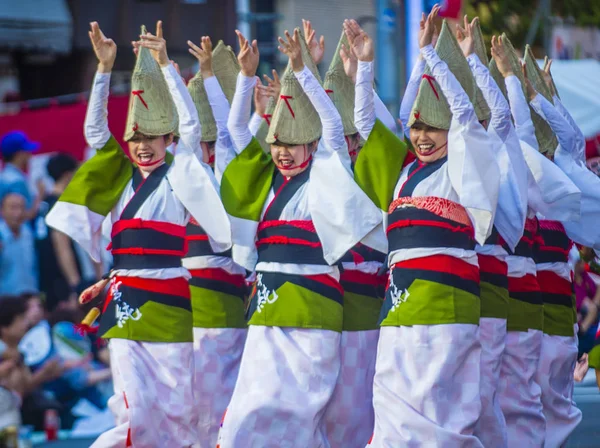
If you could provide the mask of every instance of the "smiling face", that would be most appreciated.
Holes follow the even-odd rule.
[[[281,173],[287,177],[292,177],[304,171],[309,165],[305,163],[314,151],[317,142],[303,145],[288,145],[277,141],[271,145],[271,155],[273,161]]]
[[[144,173],[148,174],[153,171],[159,166],[166,156],[167,148],[173,141],[173,133],[166,136],[151,137],[136,133],[132,139],[127,142],[130,155],[133,162],[138,165],[139,169]]]
[[[448,131],[431,127],[421,122],[415,122],[410,129],[410,139],[419,160],[425,163],[431,163],[443,157],[447,154]]]

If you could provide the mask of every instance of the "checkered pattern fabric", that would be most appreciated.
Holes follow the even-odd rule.
[[[287,328],[260,326],[250,326],[239,372],[238,379],[219,434],[218,448],[268,448],[329,447],[322,424],[323,412],[332,395],[340,369],[340,345],[341,333],[327,330]]]
[[[477,325],[463,324],[419,325],[408,327],[381,327],[379,340],[374,381],[375,430],[368,448],[407,447],[484,447],[472,433],[481,411],[480,388],[480,355],[479,330]]]
[[[115,392],[108,405],[115,414],[117,426],[103,434],[93,443],[92,448],[126,447],[129,439],[133,447],[182,447],[192,445],[197,439],[197,415],[194,411],[193,378],[193,343],[151,343],[120,339],[111,339],[109,345]]]
[[[373,396],[373,385],[379,330],[370,330],[368,331],[343,331],[341,338],[341,369],[334,392],[325,412],[324,421],[328,440],[332,448],[364,448],[373,433],[374,415],[372,400]]]
[[[546,420],[546,430],[545,447],[558,447],[563,445],[582,419],[582,413],[572,400],[574,384],[574,371],[578,353],[578,342],[575,334],[571,337],[543,335],[540,360],[536,376],[536,380],[541,388],[541,398],[544,416]]]
[[[508,331],[506,338],[506,344],[501,366],[500,381],[498,389],[498,396],[501,408],[505,417],[507,427],[508,447],[538,448],[543,446],[546,423],[542,410],[541,395],[541,389],[535,378],[540,356],[542,341],[542,331],[530,329],[526,332],[518,332]]]
[[[481,392],[482,412],[474,433],[486,447],[507,447],[507,439],[506,421],[502,412],[497,394],[497,390],[500,378],[500,369],[504,350],[507,331],[506,319],[488,318],[480,318],[481,365]]]
[[[194,380],[195,402],[195,410],[198,416],[199,425],[198,430],[199,440],[193,448],[212,448],[216,446],[221,419],[230,400],[237,378],[247,332],[247,329],[221,328],[194,328],[194,352],[195,376]]]

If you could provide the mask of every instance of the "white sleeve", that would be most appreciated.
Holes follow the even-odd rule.
[[[204,79],[204,85],[214,118],[217,126],[218,134],[218,139],[229,139],[229,132],[227,128],[227,123],[230,111],[230,106],[225,94],[224,94],[216,76],[212,76]]]
[[[84,133],[88,146],[93,149],[100,149],[107,143],[111,136],[108,124],[108,117],[107,104],[108,102],[111,73],[101,73],[97,72],[94,79],[84,124]]]
[[[562,103],[559,98],[555,95],[553,98],[555,107],[558,111],[569,123],[575,132],[576,144],[575,150],[573,154],[575,158],[585,162],[586,159],[585,154],[585,144],[586,146],[585,137],[581,130],[574,120],[571,115]]]
[[[323,129],[322,140],[327,146],[336,151],[345,151],[347,154],[347,145],[344,136],[343,125],[341,117],[334,104],[328,95],[312,73],[309,68],[305,66],[303,70],[299,72],[295,72],[295,76],[317,112],[321,121]]]
[[[249,127],[250,132],[253,136],[257,136],[256,135],[264,118],[259,115],[255,112],[254,112],[248,124],[248,129]]]
[[[186,147],[192,151],[196,151],[200,147],[201,133],[201,127],[197,111],[194,104],[191,96],[181,77],[177,72],[172,63],[167,66],[161,68],[166,81],[177,111],[179,119],[179,136],[178,152],[181,147]]]
[[[535,134],[535,130],[531,116],[531,112],[526,99],[519,79],[514,74],[505,78],[505,83],[511,111],[518,138],[537,150],[539,150],[539,146]]]
[[[418,93],[424,71],[425,71],[426,63],[424,59],[419,58],[414,66],[403,97],[400,107],[399,117],[402,123],[405,132],[408,138],[409,136],[409,131],[408,122],[410,118],[410,114]]]
[[[354,113],[355,125],[362,138],[366,141],[368,138],[375,124],[376,119],[373,84],[374,76],[373,62],[369,62],[359,61],[356,79],[355,90],[355,108]]]
[[[250,114],[253,93],[256,82],[255,77],[246,77],[240,72],[238,75],[235,94],[232,103],[228,121],[228,128],[235,151],[239,154],[245,149],[252,140],[253,136],[248,127],[248,118]]]
[[[508,103],[498,86],[492,78],[488,69],[474,52],[467,58],[472,72],[486,102],[491,112],[491,117],[488,130],[493,130],[503,142],[507,139],[509,133],[512,126],[510,108]]]
[[[556,136],[561,147],[569,153],[572,154],[576,151],[576,133],[568,122],[543,95],[537,94],[533,100],[530,103],[535,112],[547,122]]]
[[[386,106],[374,90],[374,102],[376,118],[382,122],[387,128],[395,134],[397,134],[397,126],[396,121]]]

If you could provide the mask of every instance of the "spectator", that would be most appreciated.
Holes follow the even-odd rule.
[[[0,152],[4,161],[5,166],[0,177],[0,198],[8,193],[19,193],[25,198],[26,204],[26,221],[32,220],[36,217],[40,203],[43,198],[43,184],[39,183],[37,196],[34,196],[29,189],[25,172],[26,172],[32,152],[36,151],[39,147],[39,143],[29,141],[24,133],[19,131],[14,131],[5,135],[0,142]]]
[[[84,289],[99,280],[103,274],[101,264],[93,262],[85,252],[79,250],[75,243],[67,235],[48,227],[45,237],[38,241],[38,251],[40,270],[40,289],[44,292],[47,309],[51,312],[58,306],[68,306],[72,308],[77,307],[77,297]],[[54,156],[48,161],[47,168],[48,174],[54,181],[53,191],[44,199],[47,205],[44,209],[48,211],[52,208],[71,180],[77,168],[77,161],[67,154],[59,154]],[[92,266],[91,272],[86,272],[85,266]]]
[[[31,228],[25,224],[26,217],[25,210],[25,198],[19,193],[8,193],[1,199],[0,206],[0,295],[15,295],[38,290],[38,282],[37,275],[38,269],[35,252],[34,236]]]

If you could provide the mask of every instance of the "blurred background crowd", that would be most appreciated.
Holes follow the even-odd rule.
[[[345,18],[355,18],[376,41],[376,81],[379,95],[396,116],[404,87],[418,53],[416,38],[421,12],[429,12],[435,1],[423,0],[0,0],[0,313],[0,429],[22,423],[41,431],[48,410],[58,413],[62,428],[71,429],[82,417],[104,412],[112,389],[107,348],[91,334],[80,334],[76,325],[87,311],[77,305],[78,294],[105,274],[110,267],[109,253],[101,263],[94,263],[72,240],[46,227],[44,218],[72,177],[79,164],[92,155],[82,136],[88,92],[97,65],[87,35],[90,21],[100,21],[104,32],[115,40],[119,48],[108,104],[110,129],[119,140],[123,136],[128,102],[129,79],[135,60],[131,47],[141,24],[152,25],[162,18],[171,57],[180,65],[183,78],[190,79],[198,69],[196,60],[188,53],[186,40],[198,40],[202,34],[234,44],[236,27],[251,39],[257,39],[261,54],[259,73],[267,73],[286,64],[276,48],[276,37],[300,24],[302,18],[310,19],[317,32],[325,36],[325,56],[320,65],[322,71],[329,66]],[[486,38],[506,32],[517,49],[530,43],[539,58],[547,55],[554,59],[553,76],[562,100],[586,136],[587,167],[600,175],[600,0],[488,0],[445,0],[442,15],[452,21],[467,13],[470,17],[479,16]],[[580,355],[597,346],[600,299],[600,260],[586,247],[571,253],[580,330]]]

